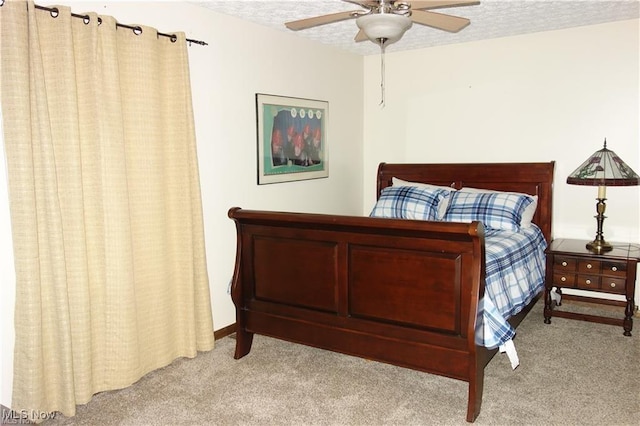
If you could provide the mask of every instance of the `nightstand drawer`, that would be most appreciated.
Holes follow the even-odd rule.
[[[554,268],[553,266],[554,272],[568,271],[572,272],[576,270],[576,266],[578,262],[577,259],[569,257],[561,256],[554,256]]]
[[[627,267],[626,263],[622,262],[602,262],[602,274],[604,275],[611,276],[620,277],[624,279],[627,275]]]
[[[578,288],[595,290],[600,288],[600,277],[596,275],[578,275],[576,279],[576,285]]]
[[[574,287],[575,285],[575,274],[571,273],[567,274],[562,272],[558,273],[554,271],[553,278],[554,283],[559,286]]]
[[[623,278],[601,277],[601,289],[606,292],[625,294],[625,279]]]
[[[597,260],[593,260],[589,259],[590,260],[580,260],[578,263],[578,272],[584,274],[596,274],[600,273],[601,262]]]

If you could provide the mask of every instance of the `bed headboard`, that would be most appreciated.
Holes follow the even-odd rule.
[[[468,187],[525,193],[538,196],[538,206],[533,220],[541,229],[547,241],[551,242],[552,230],[552,202],[553,180],[555,161],[543,163],[489,163],[413,164],[393,164],[381,163],[378,168],[377,183],[377,198],[385,187],[392,185],[392,178],[396,177],[403,180],[452,187],[458,189],[464,186]]]

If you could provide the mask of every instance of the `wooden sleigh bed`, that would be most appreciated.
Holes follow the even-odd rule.
[[[480,222],[461,223],[281,212],[255,211],[233,208],[228,211],[237,228],[237,254],[232,287],[232,298],[236,308],[236,360],[249,353],[255,333],[457,379],[468,382],[468,402],[466,420],[473,423],[480,411],[485,367],[497,350],[478,346],[474,338],[479,319],[479,302],[485,294],[485,273],[484,228]],[[551,238],[552,190],[554,162],[544,163],[442,164],[380,164],[377,176],[378,198],[383,189],[392,185],[393,178],[444,186],[481,188],[538,195],[538,205],[532,222],[539,226],[548,242]],[[508,322],[514,327],[518,326],[538,297]]]

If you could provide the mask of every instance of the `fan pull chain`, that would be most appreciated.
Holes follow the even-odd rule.
[[[385,106],[385,46],[386,38],[381,38],[379,39],[381,50],[381,100],[379,106],[384,109]]]

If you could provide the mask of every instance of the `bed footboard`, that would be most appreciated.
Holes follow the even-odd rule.
[[[228,216],[235,221],[237,230],[237,253],[232,288],[232,298],[236,308],[237,341],[235,359],[249,354],[255,333],[462,380],[469,383],[467,421],[473,422],[480,412],[485,364],[474,339],[478,316],[478,302],[484,293],[484,242],[482,225],[477,222],[467,224],[294,213],[254,211],[231,208]]]

